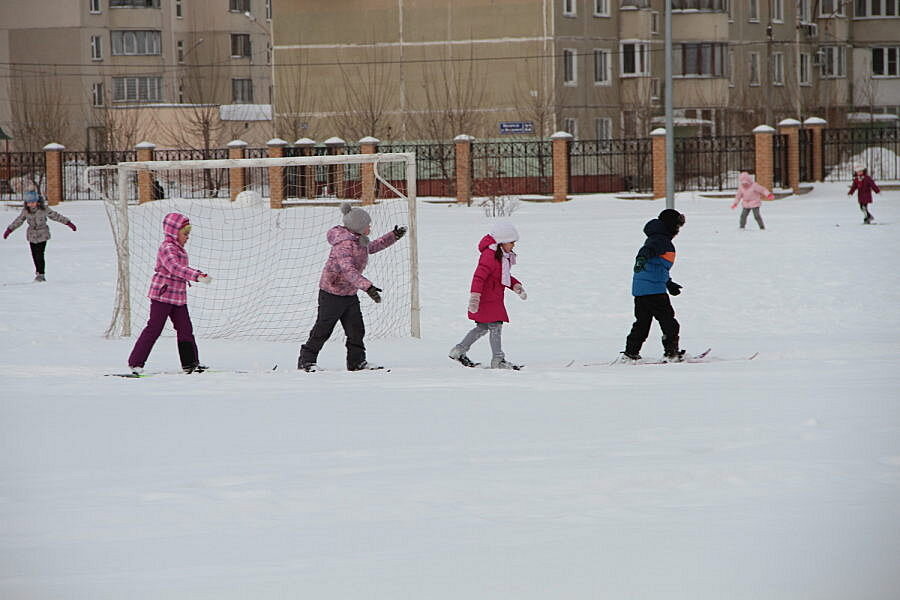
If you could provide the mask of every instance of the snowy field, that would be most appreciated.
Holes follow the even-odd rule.
[[[0,245],[0,597],[6,600],[416,599],[895,600],[900,596],[900,316],[900,192],[883,191],[872,208],[879,225],[864,227],[854,199],[837,183],[817,185],[812,193],[763,204],[767,229],[739,231],[729,200],[679,194],[676,207],[687,215],[672,276],[685,290],[674,302],[688,352],[712,347],[712,363],[584,367],[615,358],[632,323],[631,269],[644,224],[664,203],[592,195],[563,204],[523,203],[512,218],[520,230],[518,275],[529,293],[527,301],[506,295],[512,323],[503,330],[507,358],[529,365],[521,373],[462,368],[445,355],[470,327],[465,312],[477,241],[490,227],[481,209],[422,203],[419,212],[423,338],[368,341],[369,359],[392,367],[392,372],[344,373],[343,346],[332,341],[319,358],[329,372],[307,375],[294,369],[299,344],[198,339],[202,361],[219,369],[252,371],[130,380],[103,376],[124,369],[133,339],[104,340],[114,298],[115,261],[108,222],[99,202],[73,202],[57,207],[80,227],[76,233],[52,222],[46,284],[35,284],[23,228]],[[147,363],[150,371],[178,368],[174,339],[162,338]],[[656,325],[642,354],[662,354]],[[489,358],[486,337],[469,353],[476,361]],[[4,227],[18,213],[0,209]]]

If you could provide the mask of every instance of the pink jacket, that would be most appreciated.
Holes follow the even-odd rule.
[[[163,229],[165,237],[158,250],[155,271],[151,281],[148,298],[174,305],[187,305],[186,291],[190,281],[197,281],[202,272],[188,267],[188,254],[182,245],[178,243],[178,233],[181,228],[189,224],[188,218],[178,213],[170,213],[163,219]]]
[[[732,209],[736,207],[740,201],[742,208],[750,209],[757,208],[761,205],[762,198],[772,199],[773,196],[771,192],[761,185],[755,182],[749,173],[743,172],[739,175],[740,185],[737,191],[734,202],[731,207]]]
[[[871,177],[866,174],[861,175],[855,175],[849,192],[847,194],[851,195],[858,190],[858,204],[863,205],[872,203],[872,192],[880,193],[880,189]]]
[[[366,246],[362,246],[359,242],[361,235],[343,226],[334,226],[327,233],[326,238],[332,249],[321,274],[319,288],[334,295],[345,296],[355,295],[358,290],[367,290],[373,283],[361,275],[367,264],[369,254],[378,252],[392,245],[397,241],[395,235],[392,231],[371,242]]]
[[[501,261],[495,257],[496,243],[492,236],[486,234],[478,244],[478,249],[481,254],[473,276],[470,291],[476,293],[481,293],[478,313],[469,312],[467,317],[479,323],[510,322],[504,303],[505,286],[501,283],[502,269]],[[511,276],[510,289],[520,282],[516,278]]]

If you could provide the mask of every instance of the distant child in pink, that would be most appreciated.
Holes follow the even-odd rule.
[[[880,189],[871,177],[868,175],[866,166],[856,165],[854,168],[854,175],[853,182],[847,195],[852,195],[856,190],[860,209],[864,215],[863,223],[870,224],[874,218],[868,209],[868,205],[872,203],[872,192],[880,193]]]
[[[742,207],[740,219],[740,228],[744,229],[746,225],[748,214],[752,211],[755,219],[760,229],[766,229],[760,214],[761,201],[764,199],[772,200],[774,196],[770,191],[758,183],[754,181],[753,176],[746,172],[741,172],[739,176],[740,184],[737,191],[734,202],[731,206],[732,211],[740,203]]]

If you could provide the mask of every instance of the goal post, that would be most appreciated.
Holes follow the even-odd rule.
[[[155,265],[156,251],[163,238],[162,219],[169,212],[183,212],[193,224],[187,248],[191,266],[211,274],[212,285],[192,285],[188,291],[188,304],[197,337],[246,338],[296,342],[304,340],[315,320],[319,278],[330,248],[325,235],[330,228],[341,223],[340,203],[349,202],[368,211],[372,218],[371,240],[390,232],[395,225],[406,225],[409,232],[392,246],[370,256],[364,275],[384,291],[380,305],[361,300],[369,337],[420,337],[415,155],[411,153],[378,153],[302,157],[139,161],[87,167],[85,177],[87,185],[104,198],[117,254],[116,299],[106,337],[130,336],[147,317],[149,302],[146,296]],[[270,171],[286,173],[292,167],[312,170],[321,190],[327,190],[337,176],[344,178],[330,190],[346,190],[343,197],[303,194],[287,185],[283,208],[271,208],[266,196],[271,188]],[[138,180],[149,180],[140,173],[149,173],[155,186],[157,182],[165,197],[141,203]],[[372,169],[377,190],[374,204],[361,203],[362,169]],[[232,169],[244,169],[249,182],[233,201],[227,182]]]

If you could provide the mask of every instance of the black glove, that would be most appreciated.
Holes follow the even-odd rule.
[[[408,229],[404,226],[397,226],[395,225],[393,232],[397,240],[401,239],[406,233]]]
[[[675,296],[679,295],[681,292],[682,286],[669,279],[666,284],[666,287],[670,295]]]
[[[381,302],[381,297],[379,293],[382,290],[373,285],[371,285],[365,292],[371,297],[374,302],[379,303]]]
[[[637,256],[635,262],[633,272],[637,273],[644,270],[644,266],[647,261],[647,258],[643,256]]]

